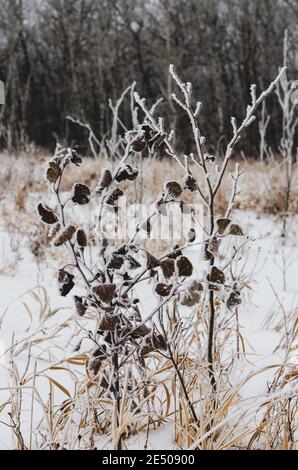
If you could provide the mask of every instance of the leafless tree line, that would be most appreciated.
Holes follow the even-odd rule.
[[[288,70],[293,79],[297,74],[297,27],[298,9],[296,0],[106,0],[0,0],[0,78],[6,82],[6,105],[0,109],[1,147],[23,147],[32,142],[45,147],[55,146],[55,140],[75,146],[81,151],[87,148],[88,134],[65,118],[70,115],[90,124],[99,138],[103,138],[110,127],[111,113],[108,104],[109,98],[116,100],[130,83],[135,80],[137,89],[154,103],[161,94],[164,98],[164,106],[171,105],[168,125],[183,130],[187,124],[185,117],[169,101],[172,85],[168,77],[168,65],[173,62],[182,76],[191,78],[195,95],[209,104],[200,117],[208,138],[220,152],[230,135],[230,123],[225,117],[233,115],[240,120],[249,98],[249,83],[255,83],[258,90],[262,90],[276,73],[283,56],[282,48],[284,31],[288,30],[289,53]],[[271,119],[266,138],[278,146],[279,111],[273,100],[268,103]],[[256,126],[246,144],[249,153],[253,153],[258,144],[258,131]],[[124,123],[130,119],[129,102],[121,117]],[[188,151],[189,142],[182,137],[181,145]]]

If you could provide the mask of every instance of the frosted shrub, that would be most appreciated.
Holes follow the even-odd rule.
[[[150,385],[146,373],[146,358],[150,359],[150,353],[161,354],[171,361],[176,371],[194,422],[198,422],[198,415],[190,397],[173,350],[179,329],[172,335],[162,317],[165,308],[176,297],[185,295],[183,303],[193,305],[200,301],[202,293],[207,300],[208,324],[205,352],[205,359],[212,389],[216,392],[216,370],[214,362],[214,336],[218,306],[232,312],[241,302],[241,286],[233,278],[231,265],[238,252],[237,248],[229,261],[223,264],[219,253],[222,242],[229,237],[244,237],[243,229],[233,220],[232,210],[238,190],[237,186],[241,173],[238,164],[231,175],[232,185],[229,201],[224,214],[216,216],[214,204],[235,148],[242,135],[254,120],[256,109],[273,89],[283,74],[283,69],[266,91],[257,98],[255,87],[251,87],[252,102],[247,108],[245,118],[239,126],[232,117],[233,133],[222,161],[210,154],[204,137],[199,127],[199,118],[202,106],[199,102],[193,106],[191,83],[183,83],[172,65],[169,71],[180,92],[179,96],[175,94],[171,97],[188,116],[193,143],[193,153],[181,156],[175,148],[174,130],[166,131],[163,118],[155,118],[156,107],[148,108],[145,101],[131,88],[134,103],[132,107],[134,125],[131,131],[126,132],[125,139],[117,139],[117,129],[107,144],[108,148],[120,157],[114,169],[104,168],[96,189],[93,193],[88,186],[78,183],[74,185],[71,194],[62,194],[61,187],[62,178],[71,165],[82,166],[82,160],[74,150],[58,146],[47,168],[46,176],[56,200],[55,207],[40,203],[38,209],[42,221],[50,227],[49,237],[57,250],[65,246],[70,254],[69,264],[60,267],[57,275],[59,291],[62,296],[73,295],[75,308],[78,316],[93,319],[93,329],[87,334],[95,347],[89,352],[88,372],[99,387],[97,393],[113,399],[115,413],[114,418],[119,426],[124,405],[135,417],[140,413],[150,393]],[[136,225],[134,236],[127,241],[119,243],[110,241],[103,224],[103,215],[106,210],[117,215],[125,190],[139,178],[139,172],[133,159],[146,151],[152,154],[158,151],[167,154],[180,168],[184,176],[180,181],[168,181],[165,174],[165,184],[156,197],[155,210],[142,223]],[[172,204],[183,210],[183,195],[186,191],[196,195],[205,212],[203,231],[203,242],[198,243],[194,229],[190,232],[189,237],[166,253],[156,255],[145,249],[138,236],[143,231],[149,236],[154,225]],[[97,259],[92,265],[86,261],[85,253],[91,242],[81,226],[68,221],[68,205],[86,206],[93,198],[97,201],[98,212],[95,232]],[[148,287],[153,290],[159,302],[155,308],[148,307],[145,316],[141,313],[136,287],[140,283],[148,280]],[[192,246],[199,250],[202,245],[201,261],[205,266],[204,274],[193,282],[191,289],[186,281],[194,275],[193,261],[183,253]],[[118,432],[114,447],[120,448],[124,433],[123,429]],[[139,123],[137,119],[138,113],[143,113],[143,120]],[[84,294],[75,291],[83,285],[85,290]],[[94,146],[94,138],[91,133],[91,141]]]

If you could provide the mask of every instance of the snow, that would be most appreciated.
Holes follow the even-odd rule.
[[[258,216],[253,212],[235,212],[235,217],[253,240],[245,246],[242,258],[237,266],[237,271],[248,273],[248,287],[245,300],[239,310],[240,332],[244,339],[246,350],[246,359],[239,359],[235,364],[231,377],[232,383],[236,384],[245,379],[249,373],[265,368],[266,369],[250,379],[241,389],[241,396],[245,398],[256,397],[260,399],[266,397],[268,386],[274,375],[275,369],[265,367],[275,364],[282,363],[284,359],[284,350],[279,346],[283,335],[283,310],[296,315],[298,300],[298,249],[295,244],[297,222],[295,218],[291,223],[290,235],[285,248],[280,237],[280,223],[271,216]],[[50,381],[45,376],[61,381],[71,395],[74,391],[71,375],[62,370],[47,370],[42,378],[41,372],[51,365],[72,356],[76,342],[72,337],[76,327],[73,322],[66,323],[73,313],[72,299],[59,297],[56,284],[55,262],[39,265],[29,249],[25,239],[20,239],[15,235],[2,231],[0,237],[0,352],[6,351],[13,344],[18,345],[19,340],[29,337],[28,341],[34,339],[55,336],[51,341],[51,356],[42,341],[35,351],[34,361],[31,357],[28,370],[32,372],[35,366],[39,374],[36,380],[36,386],[44,403],[49,399]],[[175,448],[173,424],[169,423],[150,432],[148,449],[168,449]],[[9,397],[10,392],[5,388],[11,386],[13,380],[9,372],[10,358],[9,353],[0,359],[0,407]],[[141,300],[141,310],[148,313],[156,307],[158,300],[144,281],[137,286],[137,294]],[[11,429],[2,422],[8,422],[8,407],[1,412],[0,429],[0,449],[9,449],[13,448]],[[32,388],[24,391],[23,399],[26,419],[22,423],[22,434],[26,436],[30,433],[30,404],[32,396]],[[19,377],[27,370],[28,352],[18,354],[16,361]],[[146,437],[145,433],[141,433],[137,436],[131,437],[127,443],[128,448],[143,448]],[[52,387],[55,401],[61,404],[68,396],[55,386]],[[188,253],[197,269],[194,274],[194,278],[203,272],[194,250]],[[34,423],[37,424],[42,413],[41,407],[37,405],[34,410]],[[282,268],[283,259],[286,264],[286,289],[285,291]],[[73,365],[73,370],[78,374],[83,373],[82,368]],[[103,436],[98,443],[98,449],[106,444]],[[189,315],[189,309],[183,306],[183,315]],[[57,325],[64,323],[64,328],[57,332]]]

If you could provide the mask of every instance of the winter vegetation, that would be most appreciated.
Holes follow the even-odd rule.
[[[1,155],[0,160],[0,448],[24,450],[126,450],[130,449],[215,450],[296,450],[298,438],[298,250],[297,243],[298,205],[298,147],[297,6],[294,0],[255,2],[233,0],[195,1],[174,0],[126,1],[50,0],[35,2],[0,0],[4,7],[0,14],[0,70],[6,86],[6,104],[0,108]]]

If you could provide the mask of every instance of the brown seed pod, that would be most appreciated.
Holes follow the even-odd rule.
[[[237,224],[232,224],[230,227],[229,233],[230,235],[239,236],[244,236],[244,234],[241,227]]]
[[[73,283],[74,276],[65,270],[61,269],[63,270],[59,270],[58,277],[58,285],[59,291],[61,296],[66,297],[70,291],[71,291],[74,286],[74,281]]]
[[[170,196],[175,197],[179,197],[182,193],[182,188],[180,184],[174,181],[173,181],[166,183],[166,189]]]
[[[114,331],[115,328],[119,320],[117,315],[113,314],[105,313],[102,318],[99,324],[99,330],[104,331]]]
[[[102,177],[96,189],[96,192],[100,193],[111,185],[112,181],[113,180],[111,171],[109,169],[105,169],[103,173]]]
[[[71,239],[76,231],[76,227],[72,225],[70,225],[63,230],[63,231],[58,234],[53,243],[55,247],[57,247],[61,246],[65,243],[71,240]]]
[[[185,185],[188,190],[192,192],[194,192],[198,190],[199,188],[198,183],[196,178],[191,175],[187,175],[187,177],[185,179]]]
[[[78,296],[74,296],[75,305],[77,313],[80,316],[84,316],[87,310],[87,306],[83,300],[83,298]]]
[[[38,211],[42,221],[47,224],[52,225],[57,223],[59,219],[58,220],[58,216],[55,213],[51,208],[47,206],[42,203],[41,202],[38,206]]]
[[[160,265],[160,261],[148,252],[146,252],[147,258],[147,269],[153,269],[159,266]]]
[[[61,174],[61,170],[58,164],[52,161],[50,163],[49,161],[49,166],[46,172],[46,177],[50,183],[56,183]]]
[[[90,200],[90,190],[86,185],[80,184],[78,184],[78,183],[74,185],[73,190],[73,195],[72,200],[75,204],[84,205],[88,204]]]
[[[83,229],[79,229],[77,232],[77,242],[79,246],[83,248],[87,246],[87,237],[85,231]]]
[[[222,270],[221,270],[215,266],[213,266],[211,270],[211,272],[208,276],[208,281],[210,281],[212,283],[219,284],[223,284],[225,281],[225,276]]]
[[[192,264],[187,257],[183,256],[180,257],[176,260],[178,271],[179,276],[187,277],[191,276],[193,272],[193,268]]]
[[[116,285],[114,284],[103,284],[96,286],[92,289],[96,296],[98,296],[100,300],[106,303],[110,303],[113,299],[116,289]]]
[[[216,221],[216,223],[218,227],[218,233],[219,235],[223,235],[224,233],[231,221],[229,218],[221,218]]]
[[[170,293],[172,289],[172,285],[168,285],[163,283],[158,283],[155,288],[156,293],[160,296],[165,297],[167,297]]]
[[[122,190],[118,188],[114,189],[107,199],[106,202],[107,205],[114,206],[118,203],[119,198],[124,194]]]
[[[175,272],[175,263],[173,259],[171,259],[167,258],[163,260],[160,265],[165,278],[171,278]]]

